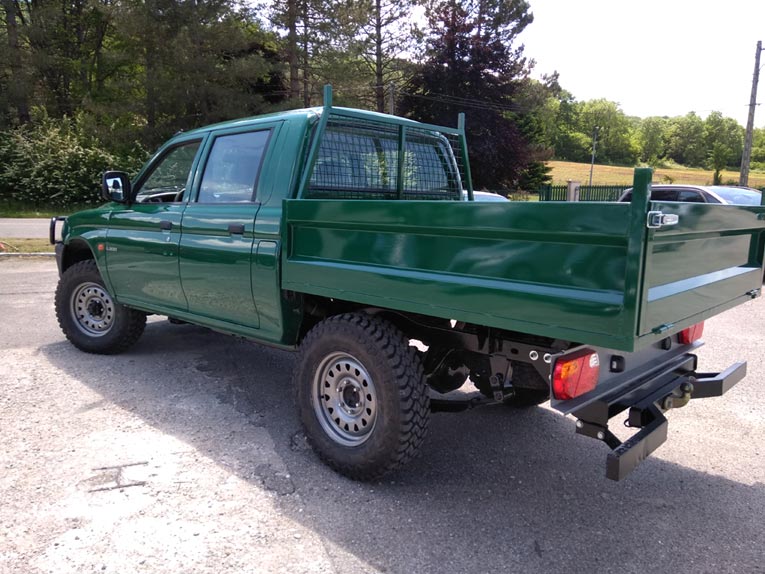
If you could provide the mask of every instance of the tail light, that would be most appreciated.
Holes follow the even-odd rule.
[[[703,333],[704,323],[703,321],[698,323],[679,332],[678,337],[679,343],[684,344],[689,344],[701,338]]]
[[[561,358],[556,362],[553,374],[552,388],[555,398],[561,400],[568,400],[582,395],[594,389],[599,379],[599,358],[597,353],[589,349],[578,352]]]

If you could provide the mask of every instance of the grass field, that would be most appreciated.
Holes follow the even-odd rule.
[[[654,183],[667,183],[708,185],[712,183],[713,172],[709,170],[677,167],[679,168],[657,168],[654,173]],[[556,161],[550,161],[546,164],[552,168],[551,174],[554,185],[564,184],[569,180],[577,181],[586,185],[589,181],[590,164]],[[632,185],[634,168],[602,165],[595,164],[593,172],[593,185]],[[750,172],[749,181],[749,187],[765,187],[765,172]],[[724,171],[722,175],[722,183],[738,182],[739,172]]]

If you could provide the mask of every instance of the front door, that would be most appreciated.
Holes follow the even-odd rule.
[[[178,264],[178,247],[180,242],[182,214],[186,205],[184,195],[192,180],[193,170],[203,141],[198,138],[174,144],[160,153],[136,183],[133,203],[114,210],[111,216],[107,237],[106,252],[107,271],[119,302],[157,310],[186,310],[187,304],[181,285]]]

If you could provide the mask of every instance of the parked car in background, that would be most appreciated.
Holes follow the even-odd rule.
[[[651,199],[657,201],[674,201],[719,204],[754,205],[761,205],[761,192],[754,188],[731,186],[706,186],[688,185],[660,184],[651,186]],[[632,195],[632,188],[628,188],[618,201],[622,202],[630,202]]]
[[[473,191],[474,201],[491,202],[506,202],[510,200],[506,197],[495,193],[490,192],[478,191]],[[468,199],[466,190],[463,194],[463,199],[466,200]]]

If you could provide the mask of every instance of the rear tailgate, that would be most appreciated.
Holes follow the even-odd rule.
[[[639,318],[637,334],[639,338],[652,338],[694,324],[757,295],[763,284],[763,246],[765,239],[765,206],[739,206],[692,203],[667,203],[651,202],[648,217],[658,224],[662,214],[677,217],[677,223],[654,228],[647,228]]]

